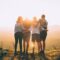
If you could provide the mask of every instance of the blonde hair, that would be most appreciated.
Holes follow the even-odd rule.
[[[23,21],[22,15],[21,17],[20,15],[17,19],[16,23],[19,23]]]

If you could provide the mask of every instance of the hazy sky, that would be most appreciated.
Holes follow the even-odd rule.
[[[47,22],[48,20],[49,25],[60,25],[60,0],[0,0],[0,28],[6,28],[4,27],[13,28],[14,27],[16,20],[16,18],[20,15],[22,15],[24,18],[27,17],[31,19],[34,15],[35,16],[39,17],[43,14],[47,15],[46,16]]]

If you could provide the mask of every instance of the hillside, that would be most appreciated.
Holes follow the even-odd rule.
[[[46,40],[46,49],[50,50],[51,49],[60,49],[60,26],[50,26],[48,29],[48,34]],[[7,48],[8,49],[12,49],[10,48],[14,49],[14,34],[13,29],[4,29],[6,30],[2,29],[4,30],[0,30],[0,47],[4,48],[3,49]]]

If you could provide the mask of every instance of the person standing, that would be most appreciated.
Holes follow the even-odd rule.
[[[24,25],[23,34],[23,44],[24,50],[24,54],[28,54],[28,51],[30,38],[31,30],[30,32],[31,22],[27,19],[25,19],[24,22],[23,27]]]
[[[23,18],[20,16],[19,16],[15,25],[14,33],[15,31],[14,35],[15,39],[15,51],[14,55],[17,55],[17,46],[19,40],[20,51],[20,55],[22,55],[22,44],[23,32],[22,34],[23,26]]]
[[[36,17],[33,17],[32,28],[32,40],[34,47],[33,48],[33,52],[35,48],[35,41],[37,42],[38,48],[38,52],[39,50],[40,43],[39,45],[40,38],[40,34],[39,25]]]
[[[48,23],[46,19],[45,20],[45,16],[44,13],[41,17],[41,18],[38,23],[40,24],[40,49],[41,51],[39,52],[44,53],[45,49],[45,42],[47,34],[47,30],[48,32],[47,27]]]

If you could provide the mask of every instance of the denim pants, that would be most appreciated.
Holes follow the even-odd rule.
[[[21,54],[22,52],[22,40],[23,36],[22,32],[16,32],[15,35],[15,53],[17,53],[17,46],[19,40],[20,52]]]

